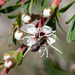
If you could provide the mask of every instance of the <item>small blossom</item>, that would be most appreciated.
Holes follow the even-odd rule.
[[[11,55],[6,53],[3,55],[3,59],[6,60],[12,57],[11,56]]]
[[[23,34],[23,32],[19,30],[17,30],[14,35],[14,38],[19,41],[22,40]]]
[[[11,67],[13,64],[14,63],[10,60],[6,60],[4,63],[4,67],[8,68],[12,68]]]
[[[0,0],[0,6],[4,5],[6,2],[6,0]]]
[[[57,38],[55,34],[53,34],[57,31],[52,31],[52,28],[47,26],[44,26],[40,28],[36,28],[33,24],[28,24],[30,25],[27,25],[26,29],[28,30],[24,31],[28,33],[29,34],[21,39],[23,39],[23,43],[27,45],[28,47],[29,45],[29,48],[25,54],[24,55],[29,51],[33,44],[34,46],[35,42],[36,44],[38,40],[44,36],[46,37],[47,43],[46,43],[42,46],[40,46],[39,52],[41,52],[42,50],[43,54],[41,57],[44,55],[44,51],[46,51],[46,57],[48,57],[48,50],[47,45],[49,45],[56,50],[62,54],[62,52],[58,49],[52,45],[54,42],[55,44],[55,42]],[[42,47],[43,47],[43,48],[42,49]]]
[[[29,14],[25,15],[27,14],[22,14],[22,16],[21,20],[26,24],[30,23],[31,21],[31,16]]]
[[[48,18],[51,17],[52,13],[52,10],[49,8],[45,8],[43,11],[43,16],[44,18]]]

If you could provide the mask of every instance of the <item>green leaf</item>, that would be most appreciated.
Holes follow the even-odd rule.
[[[6,0],[6,4],[8,2],[10,2],[10,0]]]
[[[3,67],[4,62],[0,62],[0,71]]]
[[[56,14],[59,19],[60,17],[60,13],[58,9]]]
[[[62,13],[63,13],[71,7],[75,2],[74,0],[73,2],[72,2],[66,6],[60,9],[59,12]]]
[[[6,14],[11,12],[15,10],[21,6],[21,4],[15,4],[17,5],[10,6],[0,10],[0,13],[2,13]]]
[[[46,25],[52,28],[52,30],[56,30],[56,22],[54,17],[51,17]],[[57,33],[54,34],[58,37],[56,38],[59,39]]]
[[[4,63],[5,62],[0,62],[0,65],[3,65]]]
[[[22,52],[20,50],[17,55],[17,62],[19,66],[22,62],[23,58]]]
[[[17,4],[23,0],[19,0],[15,3]]]
[[[13,30],[10,36],[9,35],[8,45],[10,46],[12,44],[13,40],[14,36],[13,38],[14,34],[14,32]]]
[[[75,16],[74,14],[71,19],[65,22],[67,24],[71,22]]]
[[[37,6],[37,0],[34,0],[34,5]]]
[[[33,0],[31,0],[29,7],[29,13],[31,16],[32,12]]]
[[[61,26],[57,17],[56,16],[56,20],[58,24],[58,25],[65,35],[67,35],[67,34]]]
[[[40,10],[42,11],[44,8],[46,4],[47,0],[43,0],[41,4]]]
[[[3,55],[10,55],[11,57],[10,58],[17,52],[15,51],[10,51],[8,52],[7,52]]]
[[[52,30],[56,30],[56,22],[54,17],[51,17],[47,23],[46,25],[52,28]]]
[[[73,75],[71,73],[58,69],[54,67],[54,65],[50,59],[46,58],[44,58],[43,62],[44,60],[44,64],[47,70],[50,74],[51,75]]]
[[[67,36],[67,43],[70,43],[75,40],[75,16],[72,21],[72,23],[69,29]]]
[[[26,1],[24,5],[22,6],[21,11],[26,10],[24,9],[28,8],[30,1]]]
[[[9,19],[12,19],[17,17],[19,15],[7,15]]]
[[[22,25],[21,20],[21,13],[18,14],[20,15],[18,15],[16,20],[17,24],[18,26],[19,24],[19,29]]]

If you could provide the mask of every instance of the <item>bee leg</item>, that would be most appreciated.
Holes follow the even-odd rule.
[[[31,47],[30,46],[24,54],[23,56],[24,58],[26,54],[30,51]]]
[[[44,49],[42,54],[41,57],[43,57],[45,53],[45,49]]]
[[[46,56],[48,59],[48,51],[47,47],[45,47],[46,52]]]
[[[48,41],[47,42],[48,44],[57,51],[61,54],[63,54],[60,50],[55,47]]]

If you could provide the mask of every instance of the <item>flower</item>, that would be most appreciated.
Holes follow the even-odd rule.
[[[51,17],[52,13],[52,10],[49,8],[45,8],[43,11],[43,16],[44,18],[48,18]]]
[[[16,30],[15,35],[14,33],[14,38],[19,41],[21,40],[23,36],[23,32],[19,30]]]
[[[22,14],[22,16],[21,20],[26,24],[30,23],[31,21],[31,16],[29,14],[25,15],[27,14]]]
[[[27,30],[25,32],[28,33],[28,35],[22,38],[24,44],[25,44],[30,47],[24,55],[30,50],[31,50],[32,45],[34,45],[37,44],[38,46],[40,46],[39,52],[43,51],[43,55],[41,57],[44,55],[44,51],[46,51],[46,57],[48,57],[48,49],[47,49],[47,44],[49,45],[56,50],[62,54],[62,52],[56,48],[52,44],[55,43],[56,39],[57,39],[56,35],[54,34],[56,31],[52,31],[52,28],[48,26],[44,26],[40,28],[37,28],[33,24],[29,24],[29,25],[28,24],[26,28]],[[44,39],[44,41],[46,40],[46,42],[44,42],[45,44],[42,43],[42,44],[39,45],[40,41],[42,41],[42,38]],[[36,47],[36,46],[33,46]],[[44,38],[44,37],[46,37]],[[46,42],[48,42],[46,43]],[[41,39],[41,40],[40,39]],[[41,45],[41,46],[40,46]]]

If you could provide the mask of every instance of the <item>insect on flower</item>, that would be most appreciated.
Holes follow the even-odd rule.
[[[43,55],[42,53],[41,58],[44,54],[46,50],[46,57],[48,57],[48,50],[47,45],[49,45],[56,50],[62,54],[62,52],[58,49],[52,45],[54,42],[55,44],[55,42],[57,38],[55,34],[56,31],[52,31],[52,28],[47,26],[44,26],[40,28],[36,28],[33,24],[29,24],[29,26],[28,24],[26,28],[27,30],[26,31],[22,30],[23,31],[26,33],[28,33],[27,36],[23,37],[22,39],[24,44],[25,44],[30,47],[28,49],[25,53],[24,56],[25,56],[27,52],[31,50],[31,51],[36,52],[36,51],[43,52]]]

